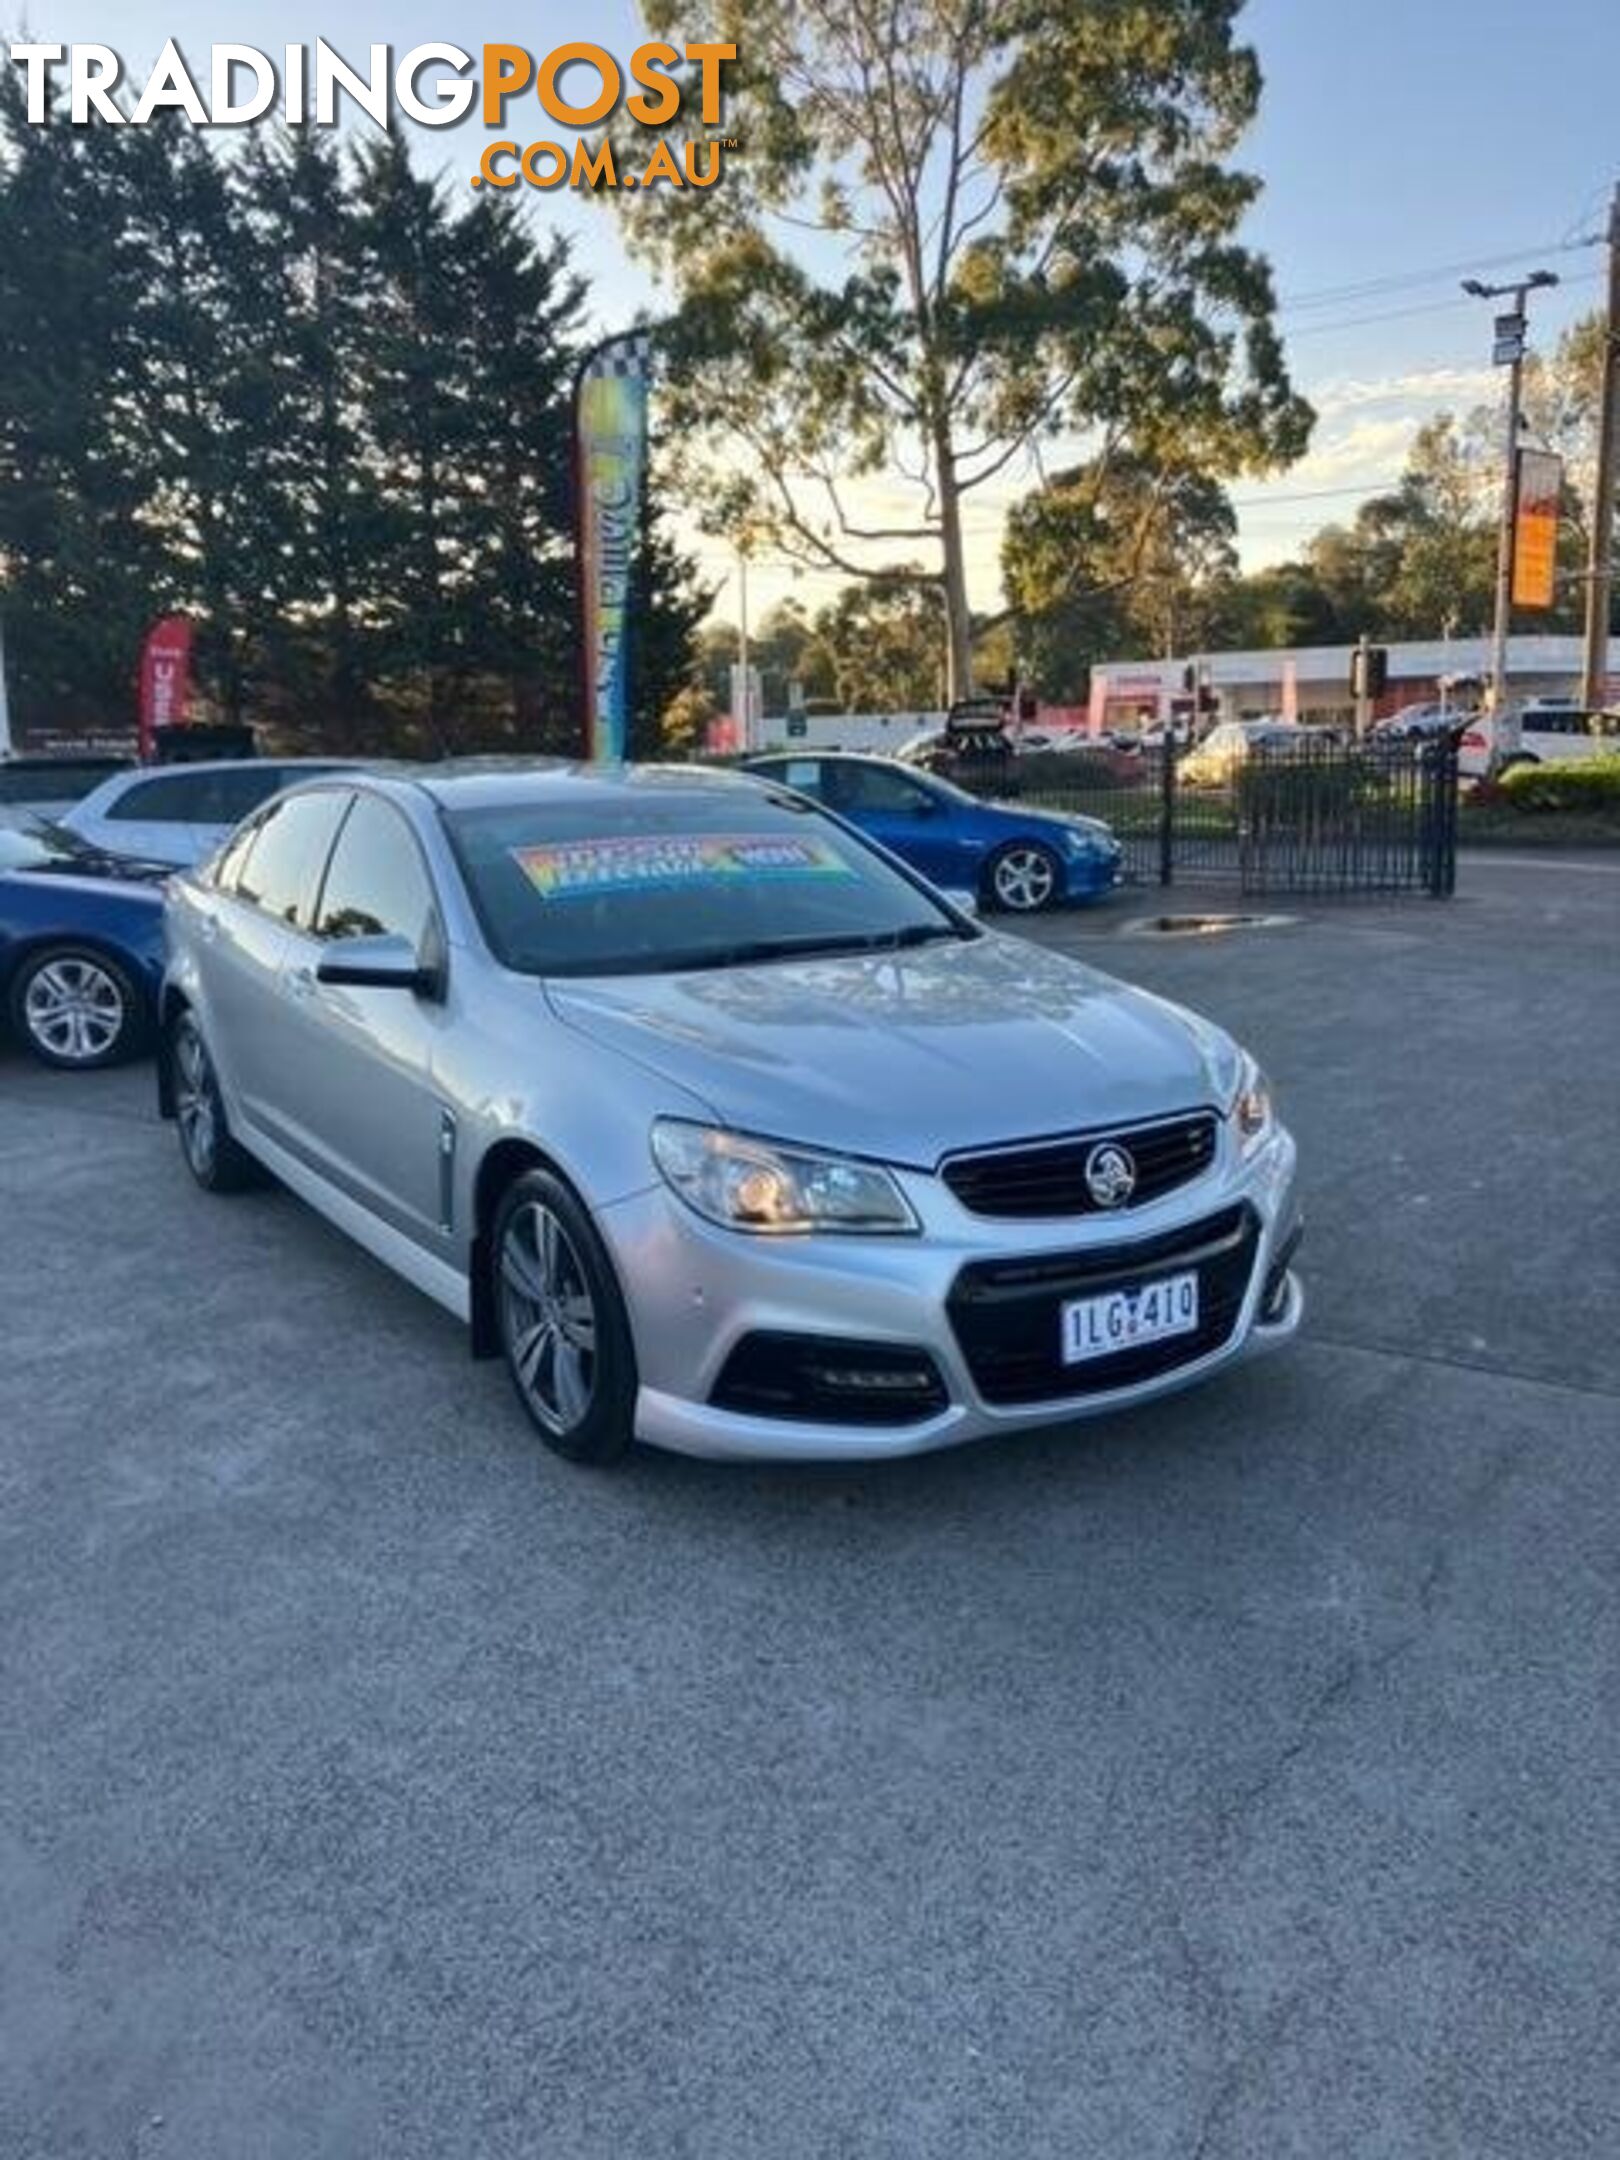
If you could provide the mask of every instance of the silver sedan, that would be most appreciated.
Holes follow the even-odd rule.
[[[197,1182],[222,1192],[268,1170],[381,1260],[469,1323],[474,1353],[505,1356],[521,1403],[549,1447],[576,1462],[614,1459],[635,1439],[707,1456],[854,1457],[902,1454],[1125,1407],[1206,1377],[1297,1329],[1295,1151],[1255,1062],[1215,1025],[1068,959],[989,931],[891,857],[803,798],[749,778],[684,769],[481,768],[307,781],[244,823],[214,861],[170,883],[159,1090]]]

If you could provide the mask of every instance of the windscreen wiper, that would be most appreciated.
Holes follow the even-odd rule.
[[[833,957],[900,950],[940,939],[957,938],[964,934],[950,925],[911,924],[895,931],[767,938],[735,943],[697,956],[673,956],[662,963],[669,968],[738,966],[777,959]]]

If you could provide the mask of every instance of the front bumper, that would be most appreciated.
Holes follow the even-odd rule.
[[[717,1458],[856,1460],[910,1455],[1009,1432],[1103,1415],[1180,1390],[1294,1336],[1303,1312],[1303,1292],[1290,1264],[1298,1236],[1294,1143],[1283,1129],[1245,1163],[1224,1127],[1216,1160],[1203,1175],[1165,1198],[1121,1214],[1010,1223],[974,1216],[934,1176],[897,1172],[922,1226],[921,1236],[765,1238],[711,1227],[660,1184],[599,1212],[629,1305],[641,1377],[636,1420],[638,1438],[679,1452]],[[1120,1385],[1008,1404],[986,1399],[950,1315],[951,1290],[969,1266],[1143,1246],[1162,1253],[1183,1233],[1235,1212],[1253,1215],[1253,1244],[1223,1339],[1166,1370]],[[754,1334],[819,1336],[926,1351],[944,1384],[946,1405],[909,1423],[826,1422],[724,1409],[709,1400],[734,1349]]]
[[[1116,889],[1124,879],[1124,851],[1116,846],[1111,850],[1093,849],[1081,855],[1063,854],[1064,880],[1062,898],[1067,903],[1081,903],[1105,897]]]

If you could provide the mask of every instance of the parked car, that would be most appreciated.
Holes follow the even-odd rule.
[[[1620,752],[1620,722],[1614,714],[1593,711],[1574,700],[1530,700],[1519,709],[1520,746],[1503,761],[1503,771],[1517,765],[1580,761]],[[1458,770],[1463,779],[1482,779],[1491,768],[1496,726],[1488,713],[1471,714],[1459,741]]]
[[[108,1065],[133,1054],[150,1041],[163,963],[161,884],[168,866],[116,858],[56,829],[38,826],[29,830],[0,829],[0,1001],[15,1039],[48,1065],[79,1070]]]
[[[577,1461],[609,1461],[636,1438],[700,1455],[812,1457],[902,1454],[1129,1405],[1212,1374],[1297,1328],[1295,1152],[1254,1061],[1212,1024],[1024,940],[993,934],[808,798],[723,771],[527,769],[312,780],[257,815],[211,863],[169,881],[160,1096],[197,1183],[218,1193],[264,1167],[400,1274],[470,1323],[475,1352],[504,1355],[520,1400],[548,1447]]]
[[[111,777],[62,814],[62,824],[103,848],[158,860],[177,868],[203,860],[224,842],[238,822],[291,782],[306,776],[347,769],[342,760],[282,760],[254,758],[183,763],[126,771]]]
[[[110,755],[44,754],[21,754],[0,759],[0,827],[28,826],[38,819],[56,819],[108,777],[132,768],[133,760]]]
[[[1299,723],[1278,720],[1227,721],[1216,726],[1203,741],[1177,764],[1177,784],[1191,788],[1218,788],[1233,785],[1243,764],[1258,749],[1270,754],[1287,754],[1308,746],[1311,736]]]
[[[1437,739],[1463,728],[1470,716],[1467,711],[1454,705],[1414,704],[1375,722],[1371,730],[1374,740],[1390,742]]]
[[[1054,905],[1106,897],[1122,876],[1122,850],[1108,826],[1095,819],[978,800],[943,777],[905,767],[890,759],[818,752],[810,755],[777,755],[750,761],[744,770],[793,788],[836,812],[942,888],[971,893],[986,905],[1015,913],[1033,913]]]
[[[912,738],[897,751],[898,762],[947,778],[965,773],[1011,786],[1016,784],[1016,748],[1005,727],[997,722],[980,725],[956,725]]]

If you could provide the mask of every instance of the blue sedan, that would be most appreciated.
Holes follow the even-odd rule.
[[[18,1041],[48,1065],[79,1071],[109,1065],[142,1049],[150,1038],[164,963],[162,886],[168,867],[109,855],[54,827],[34,826],[24,830],[0,829],[0,1004]]]
[[[971,891],[986,905],[1022,915],[1053,906],[1105,897],[1121,879],[1122,850],[1108,826],[1094,819],[982,802],[949,781],[879,757],[809,752],[751,760],[745,769],[813,797],[890,850],[942,889]]]

